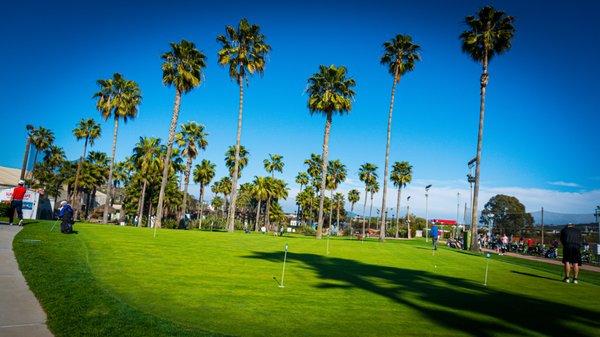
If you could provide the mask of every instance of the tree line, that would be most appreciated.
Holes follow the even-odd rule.
[[[143,96],[137,83],[116,72],[111,78],[98,80],[98,90],[94,95],[97,109],[105,120],[112,119],[114,123],[111,157],[87,150],[101,134],[99,125],[92,119],[81,120],[74,131],[75,138],[84,140],[83,153],[77,163],[65,164],[64,152],[54,145],[51,131],[40,127],[31,131],[29,138],[35,145],[36,152],[45,151],[44,162],[34,168],[34,179],[50,193],[56,193],[57,181],[68,184],[69,196],[76,205],[82,192],[94,192],[103,184],[110,200],[115,187],[124,186],[124,203],[127,214],[135,213],[140,220],[146,211],[156,214],[156,226],[161,227],[164,218],[172,217],[181,218],[188,210],[188,185],[191,178],[200,185],[198,213],[202,216],[204,192],[214,178],[215,164],[205,159],[192,168],[193,162],[207,145],[207,132],[202,125],[192,121],[179,125],[179,112],[183,96],[201,85],[207,57],[193,42],[182,40],[171,44],[169,50],[162,54],[162,83],[174,90],[173,110],[166,144],[157,138],[141,137],[132,154],[123,161],[115,164],[119,123],[136,118]],[[271,48],[259,26],[243,18],[236,26],[226,25],[224,34],[215,37],[221,48],[217,52],[219,65],[228,70],[228,75],[238,86],[239,96],[235,143],[226,152],[225,161],[230,173],[211,186],[211,192],[224,197],[213,197],[212,204],[222,209],[228,231],[234,231],[236,218],[243,209],[254,209],[256,225],[264,209],[264,222],[269,228],[272,214],[280,208],[278,200],[287,198],[289,187],[274,175],[284,168],[282,155],[273,154],[263,162],[267,176],[256,176],[252,182],[238,185],[242,170],[248,164],[248,152],[241,143],[245,88],[255,74],[263,75]],[[302,188],[296,199],[303,220],[317,222],[316,237],[321,238],[325,221],[331,226],[335,214],[339,224],[339,214],[344,212],[345,195],[336,192],[337,188],[346,178],[347,169],[339,159],[329,160],[329,140],[334,116],[346,116],[352,109],[356,83],[345,66],[321,65],[307,81],[307,107],[310,113],[325,116],[322,154],[313,154],[305,162],[307,170],[298,174],[295,181]],[[412,180],[412,166],[406,161],[395,162],[390,170],[391,127],[397,86],[406,75],[413,70],[421,59],[421,47],[408,35],[398,34],[384,43],[380,63],[386,67],[392,79],[383,170],[383,177],[378,176],[376,163],[365,163],[360,167],[359,178],[365,184],[362,214],[362,234],[371,221],[374,195],[382,188],[382,202],[379,217],[380,241],[386,236],[388,179],[397,187],[396,211],[401,207],[401,190]],[[473,205],[477,205],[479,186],[486,90],[489,78],[489,61],[510,49],[514,31],[514,18],[487,5],[474,15],[465,17],[466,30],[459,35],[463,52],[482,66],[480,82],[480,105]],[[352,212],[360,197],[360,191],[352,190],[347,196]],[[472,231],[477,233],[477,207],[472,207]],[[107,223],[111,202],[105,202],[102,221]],[[178,174],[183,175],[183,190],[179,189]],[[366,214],[368,198],[370,202],[368,218]],[[397,237],[400,218],[395,224]]]

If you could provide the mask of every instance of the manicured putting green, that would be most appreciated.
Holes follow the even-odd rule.
[[[489,262],[488,287],[483,286],[486,261],[484,257],[441,247],[435,254],[424,241],[359,242],[355,240],[334,238],[330,242],[330,254],[326,256],[326,241],[302,236],[280,237],[255,234],[159,230],[156,240],[149,229],[83,224],[77,224],[78,235],[64,235],[50,231],[51,222],[39,222],[26,226],[16,238],[14,246],[20,266],[34,292],[48,313],[49,325],[56,336],[194,336],[217,335],[260,336],[388,336],[411,335],[425,336],[466,335],[481,336],[530,335],[591,336],[600,332],[600,276],[594,273],[583,273],[579,285],[561,283],[560,267],[503,257],[492,257]],[[284,288],[278,287],[285,243],[289,245]],[[27,240],[42,240],[35,244]]]

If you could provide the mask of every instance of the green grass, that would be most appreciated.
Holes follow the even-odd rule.
[[[218,334],[248,336],[390,336],[407,335],[424,336],[468,335],[479,336],[529,335],[592,336],[599,331],[600,276],[595,273],[582,273],[580,285],[560,283],[560,268],[536,262],[496,257],[487,260],[480,256],[442,248],[434,255],[424,241],[359,242],[347,239],[330,239],[330,254],[326,256],[326,240],[295,236],[284,238],[255,234],[160,230],[154,240],[151,230],[126,227],[77,224],[78,235],[66,235],[49,231],[51,222],[39,222],[27,226],[15,239],[14,248],[23,273],[48,314],[49,327],[56,336],[201,336]],[[289,249],[284,288],[279,288],[273,276],[280,280],[284,243],[289,243]],[[489,260],[488,287],[482,286],[485,266]]]

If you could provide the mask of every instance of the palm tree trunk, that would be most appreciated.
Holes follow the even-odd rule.
[[[320,195],[319,206],[318,225],[316,235],[317,240],[322,238],[323,218],[324,199],[325,197],[326,180],[328,161],[328,148],[329,138],[332,121],[332,113],[327,111],[327,117],[325,125],[323,145],[322,153],[321,178]]]
[[[179,219],[181,219],[185,216],[187,208],[187,200],[189,181],[190,174],[192,162],[192,157],[188,156],[186,165],[186,169],[184,173],[184,191],[182,205],[182,210]]]
[[[137,226],[140,227],[141,227],[142,220],[144,207],[145,199],[145,194],[147,185],[147,181],[148,180],[144,179],[140,200],[140,205],[138,213],[138,221]]]
[[[401,185],[398,189],[397,194],[396,213],[396,229],[395,238],[399,238],[399,233],[400,217],[400,213],[401,193]]]
[[[39,151],[37,147],[35,147],[34,162],[33,160],[32,170],[29,175],[30,178],[34,177],[33,176],[33,169],[35,169],[35,166],[37,162],[37,159]]]
[[[471,250],[473,251],[479,251],[479,246],[477,238],[477,211],[480,176],[480,168],[482,148],[485,108],[485,100],[486,88],[488,81],[488,60],[487,53],[484,53],[483,69],[480,81],[480,104],[479,125],[478,132],[477,151],[476,158],[475,179],[473,195],[473,200],[471,216],[472,243]]]
[[[199,207],[199,213],[198,217],[199,221],[199,230],[200,230],[202,225],[203,209],[203,201],[204,189],[204,185],[202,184],[200,184],[200,189],[199,200],[200,204]]]
[[[386,216],[386,204],[387,190],[389,162],[389,158],[391,139],[391,132],[393,111],[396,85],[398,81],[398,69],[396,69],[396,73],[394,79],[391,91],[391,97],[388,117],[387,134],[386,148],[385,155],[384,174],[383,178],[382,201],[381,212],[380,233],[379,240],[384,242],[385,238]]]
[[[368,189],[369,188],[365,187],[365,195],[363,208],[362,223],[362,235],[364,239],[365,233],[365,229],[366,219],[365,214],[366,216],[366,207],[367,201]]]
[[[268,231],[271,231],[270,215],[270,211],[271,197],[269,196],[267,200],[266,206],[265,217],[265,225]]]
[[[148,214],[147,218],[148,222],[148,223],[147,227],[150,228],[152,227],[151,217],[152,215],[152,210],[153,206],[152,204],[152,200],[150,199]],[[156,227],[156,220],[154,224]]]
[[[332,223],[333,211],[333,196],[334,192],[332,189],[330,194],[331,196],[330,205],[329,220],[328,222],[329,230],[331,230]]]
[[[371,229],[371,225],[372,211],[373,203],[374,193],[372,192],[371,191],[370,204],[369,219],[368,224],[368,228]]]
[[[25,177],[25,173],[26,173],[29,156],[31,141],[31,136],[28,130],[28,136],[26,140],[26,145],[23,160],[22,166],[20,174],[20,180],[23,180]]]
[[[170,168],[170,159],[171,159],[173,143],[175,135],[177,124],[181,98],[181,94],[179,90],[176,90],[172,118],[170,124],[169,133],[169,137],[167,145],[167,151],[166,155],[164,159],[164,164],[161,185],[159,195],[158,203],[157,207],[155,225],[157,228],[161,228],[161,225],[163,213],[164,195],[169,174]]]
[[[336,222],[336,226],[339,230],[339,222],[340,210],[340,206],[338,201],[337,206]]]
[[[255,231],[258,232],[259,230],[258,223],[259,225],[260,211],[261,205],[261,201],[259,198],[258,202],[256,214],[255,223]]]
[[[79,214],[80,209],[79,204],[79,197],[78,186],[80,174],[81,167],[86,154],[86,151],[89,137],[86,137],[85,140],[83,149],[83,153],[78,163],[76,173],[74,185],[73,189],[73,193],[71,202],[75,211],[74,214],[74,219],[77,219]]]
[[[108,213],[111,201],[112,190],[113,180],[113,174],[114,166],[116,151],[116,147],[118,127],[118,117],[115,117],[114,122],[113,136],[112,153],[110,165],[109,170],[109,175],[106,187],[106,199],[104,207],[103,218],[103,222],[104,224],[108,223]]]
[[[238,120],[236,138],[235,155],[234,170],[233,170],[231,194],[227,220],[227,229],[230,233],[234,231],[235,212],[236,207],[237,189],[237,183],[239,172],[240,149],[241,137],[242,126],[243,110],[243,100],[244,96],[243,83],[243,77],[238,77],[239,93],[239,101]]]

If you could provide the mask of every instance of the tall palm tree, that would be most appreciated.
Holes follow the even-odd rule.
[[[228,216],[227,225],[228,231],[232,232],[234,228],[235,209],[237,189],[237,185],[240,155],[243,108],[244,92],[244,84],[249,83],[249,77],[255,73],[262,74],[264,71],[266,63],[266,57],[271,48],[266,42],[265,36],[262,34],[258,25],[252,24],[246,19],[242,18],[236,28],[229,25],[225,26],[226,34],[217,36],[217,42],[221,44],[221,48],[218,52],[218,63],[222,66],[227,66],[229,70],[229,76],[235,81],[239,88],[239,107],[234,162],[232,176],[232,192]]]
[[[462,51],[467,54],[476,62],[481,63],[482,67],[482,72],[480,80],[480,103],[479,120],[474,188],[471,214],[472,250],[479,251],[477,236],[477,210],[480,176],[480,170],[482,147],[485,107],[485,101],[486,89],[488,82],[488,69],[489,61],[496,56],[508,51],[511,47],[511,41],[514,35],[515,31],[513,24],[514,18],[502,11],[496,10],[490,6],[486,6],[478,11],[475,16],[466,16],[465,21],[468,29],[461,33],[460,38],[462,42]]]
[[[397,188],[396,217],[396,230],[395,237],[398,238],[399,236],[400,214],[400,208],[401,194],[402,188],[412,181],[412,166],[406,160],[401,162],[395,162],[393,165],[391,174],[390,179]],[[410,239],[410,232],[409,237]]]
[[[377,165],[370,163],[364,163],[359,169],[359,180],[365,184],[365,195],[363,208],[362,221],[362,236],[364,237],[365,233],[366,217],[365,218],[366,212],[366,208],[369,189],[369,186],[376,180],[378,176],[377,172]]]
[[[351,204],[351,212],[353,212],[354,205],[360,200],[360,194],[358,190],[354,189],[353,189],[348,192],[348,200]]]
[[[100,90],[92,97],[97,99],[96,106],[97,109],[105,120],[112,117],[114,121],[112,151],[112,155],[110,160],[109,173],[106,187],[107,197],[103,214],[103,223],[108,223],[108,213],[112,192],[114,163],[116,152],[116,146],[119,120],[123,120],[124,123],[133,118],[137,115],[139,105],[142,99],[140,89],[136,82],[125,79],[120,73],[115,73],[112,78],[97,81]]]
[[[37,164],[37,159],[39,151],[43,152],[53,143],[55,138],[54,133],[50,130],[46,128],[42,127],[38,127],[32,131],[31,142],[35,147],[35,151],[33,165]]]
[[[369,216],[368,227],[370,230],[371,226],[372,213],[374,194],[379,191],[379,184],[377,180],[372,180],[368,187],[368,188],[370,195],[370,205]]]
[[[145,198],[148,181],[148,178],[152,172],[157,172],[160,165],[160,151],[161,153],[160,139],[151,137],[150,138],[144,137],[140,137],[139,142],[134,146],[132,160],[134,162],[142,181],[142,189],[139,201],[137,215],[138,213],[138,221],[137,225],[141,227],[143,213],[145,202]]]
[[[381,212],[380,233],[380,241],[385,240],[386,208],[387,185],[389,162],[389,157],[391,142],[391,138],[392,118],[394,105],[396,85],[400,80],[403,75],[413,70],[416,62],[420,60],[419,51],[420,47],[412,42],[412,38],[408,35],[403,35],[399,34],[383,44],[384,52],[380,60],[381,64],[387,66],[390,74],[393,76],[393,79],[388,117],[387,134],[384,169]]]
[[[200,164],[196,164],[193,174],[194,182],[200,184],[199,203],[199,213],[198,217],[199,221],[199,229],[201,229],[202,223],[203,209],[204,211],[203,203],[204,193],[205,187],[209,185],[215,175],[215,171],[216,165],[208,160],[207,159],[203,159]]]
[[[79,179],[82,163],[86,155],[88,144],[93,147],[95,140],[101,136],[101,125],[91,118],[86,119],[81,119],[78,123],[73,131],[73,134],[77,140],[84,139],[83,153],[78,162],[73,189],[73,193],[71,201],[75,209],[75,218],[77,218],[80,209],[79,204],[80,199],[78,190],[79,186]]]
[[[232,190],[232,185],[231,178],[227,176],[226,176],[224,177],[223,177],[218,181],[214,183],[212,188],[211,189],[213,193],[218,194],[220,193],[223,194],[223,198],[225,206],[227,205],[227,195],[230,195]],[[223,208],[222,210],[222,214],[223,216],[225,211]]]
[[[274,173],[276,172],[280,172],[281,173],[284,167],[283,156],[282,156],[278,154],[269,154],[269,158],[268,158],[263,161],[264,167],[267,172],[271,174],[271,177],[274,177]]]
[[[169,136],[167,144],[167,152],[164,161],[161,184],[158,201],[156,219],[155,225],[160,229],[162,219],[165,189],[169,178],[169,165],[174,141],[181,101],[181,96],[189,92],[201,84],[202,76],[202,71],[205,66],[205,55],[197,49],[194,43],[186,40],[182,40],[178,43],[170,43],[171,50],[163,54],[161,57],[163,61],[162,68],[163,75],[162,80],[164,85],[175,87],[175,96],[172,116],[169,129]]]
[[[288,191],[287,184],[283,180],[275,178],[269,177],[267,178],[268,182],[267,185],[268,197],[266,207],[265,215],[267,224],[267,228],[271,228],[270,220],[271,214],[270,210],[272,205],[270,203],[274,201],[273,205],[277,206],[278,199],[286,199],[288,195]]]
[[[339,227],[340,207],[343,206],[345,200],[344,195],[344,194],[338,192],[333,196],[332,200],[334,204],[335,202],[336,208],[336,226]]]
[[[318,225],[316,236],[317,240],[322,237],[323,217],[323,212],[326,184],[326,178],[328,162],[329,140],[333,114],[336,113],[342,115],[349,112],[352,107],[352,100],[355,94],[352,88],[356,85],[355,80],[347,77],[347,69],[343,66],[337,67],[333,65],[328,66],[321,65],[318,72],[311,76],[308,80],[308,85],[307,92],[309,97],[308,102],[308,107],[311,114],[320,113],[326,116],[323,142],[320,189]]]
[[[331,161],[328,166],[328,170],[327,181],[326,187],[331,191],[331,197],[330,195],[332,201],[330,205],[329,220],[329,228],[331,229],[332,220],[333,216],[334,200],[334,193],[337,188],[339,184],[345,181],[347,172],[346,167],[341,161],[336,159]]]
[[[269,191],[269,177],[263,177],[255,176],[253,183],[252,193],[254,197],[257,201],[256,215],[255,222],[255,231],[259,231],[259,225],[260,213],[262,202],[268,199],[270,194]]]
[[[200,150],[205,150],[208,143],[206,138],[207,134],[204,130],[204,126],[196,123],[197,122],[190,122],[185,124],[181,125],[181,131],[176,134],[175,141],[182,151],[182,156],[186,157],[186,164],[184,172],[184,186],[182,208],[179,218],[181,219],[186,213],[189,179],[191,172],[192,161],[196,158]]]
[[[307,172],[310,177],[311,183],[315,190],[318,190],[320,187],[322,162],[321,155],[316,154],[312,153],[310,158],[306,159],[303,163],[308,166],[307,168]]]
[[[284,167],[283,156],[276,154],[269,154],[269,158],[265,159],[263,162],[264,167],[267,172],[271,174],[271,178],[274,179],[274,175],[276,171],[281,173]],[[267,200],[267,208],[266,217],[267,227],[271,227],[270,226],[269,210],[271,201],[271,193]]]
[[[299,186],[300,184],[300,190],[301,192],[304,188],[304,187],[308,185],[309,181],[309,176],[307,172],[302,171],[298,173],[295,179],[295,181]]]
[[[300,185],[299,193],[303,192],[304,187],[308,185],[310,177],[309,176],[307,172],[302,171],[297,174],[295,181],[298,185]],[[296,203],[298,204],[297,216],[299,217],[302,211],[303,213],[305,209],[301,209],[300,203]]]
[[[240,144],[239,151],[236,150],[236,146],[230,146],[225,154],[225,162],[226,166],[229,170],[230,175],[232,179],[235,171],[236,157],[237,152],[237,163],[238,167],[237,174],[237,178],[241,178],[241,171],[245,168],[248,163],[249,152],[247,150],[243,145]]]

